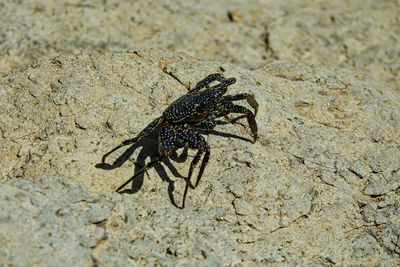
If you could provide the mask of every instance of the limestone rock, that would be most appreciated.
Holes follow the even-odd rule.
[[[395,88],[400,88],[400,43],[399,33],[400,2],[391,0],[371,1],[360,0],[320,1],[288,0],[240,1],[234,0],[216,1],[208,0],[199,2],[183,0],[174,1],[156,0],[125,1],[115,0],[104,1],[58,0],[24,2],[16,1],[2,1],[0,6],[0,73],[6,73],[17,67],[23,67],[41,59],[51,58],[59,55],[87,53],[93,51],[114,51],[155,48],[166,49],[177,52],[183,51],[200,59],[234,63],[243,67],[258,67],[273,60],[313,64],[334,68],[349,68],[359,75],[366,75]]]
[[[165,50],[141,50],[133,52],[83,54],[79,56],[60,56],[8,74],[0,79],[0,132],[1,218],[1,244],[0,261],[6,264],[22,265],[21,257],[39,264],[42,255],[56,255],[41,261],[50,265],[70,265],[79,260],[84,265],[123,265],[135,263],[139,265],[215,264],[220,263],[226,265],[279,263],[291,265],[325,265],[380,264],[395,265],[399,259],[399,223],[400,128],[399,93],[384,87],[369,78],[361,80],[345,70],[333,72],[323,68],[305,64],[274,62],[252,70],[226,63],[198,60],[183,53],[171,53]],[[228,93],[251,92],[260,104],[257,120],[260,138],[254,145],[245,118],[234,124],[221,123],[208,137],[211,150],[211,158],[199,186],[189,191],[186,209],[179,209],[188,169],[195,152],[180,150],[169,160],[144,174],[134,181],[132,189],[122,194],[112,193],[117,187],[158,154],[156,134],[135,146],[122,148],[109,157],[106,165],[100,164],[102,155],[123,141],[133,137],[175,100],[206,75],[222,71],[226,77],[236,77],[238,82],[228,88]]]

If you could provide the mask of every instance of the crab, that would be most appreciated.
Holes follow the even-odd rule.
[[[246,115],[249,126],[253,136],[253,144],[257,139],[257,125],[255,119],[258,109],[258,104],[254,97],[250,94],[244,93],[233,95],[225,95],[228,87],[236,82],[236,78],[225,78],[221,73],[215,73],[209,75],[197,83],[193,89],[189,89],[188,93],[180,97],[165,109],[161,116],[155,119],[148,125],[134,138],[124,141],[119,145],[107,153],[101,158],[104,165],[107,157],[115,151],[124,146],[135,144],[143,139],[158,128],[158,144],[159,156],[139,170],[134,176],[117,188],[117,193],[136,177],[147,170],[169,158],[172,153],[179,148],[185,147],[198,150],[190,165],[181,207],[183,210],[189,186],[194,189],[199,183],[210,157],[210,147],[205,139],[198,131],[201,130],[211,131],[216,125],[216,119],[227,115],[231,113],[237,113]],[[204,155],[197,178],[196,182],[193,187],[191,181],[191,177],[196,166],[200,159],[203,153]],[[248,108],[232,103],[239,100],[246,100],[251,107],[254,108],[254,113]],[[220,82],[212,86],[209,85],[214,82]]]

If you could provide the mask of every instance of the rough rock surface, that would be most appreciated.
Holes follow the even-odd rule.
[[[102,1],[68,0],[18,1],[5,0],[0,4],[0,265],[78,266],[179,265],[248,265],[331,266],[399,266],[400,259],[400,0],[309,1],[305,0],[199,1],[176,0]],[[180,149],[169,160],[139,176],[121,195],[112,191],[158,155],[156,133],[136,145],[123,148],[112,154],[104,165],[100,163],[102,155],[123,141],[133,137],[175,100],[206,75],[221,71],[228,77],[237,77],[237,83],[229,87],[228,93],[251,92],[261,104],[257,116],[259,139],[254,145],[246,120],[242,118],[232,125],[223,120],[207,138],[211,148],[211,157],[199,187],[189,191],[185,209],[180,209],[186,176],[195,151]]]
[[[69,53],[78,54],[83,51],[99,50],[104,51],[114,51],[154,47],[185,52],[198,58],[234,63],[246,67],[257,67],[273,59],[295,62],[307,62],[330,67],[351,68],[364,72],[380,81],[400,89],[400,2],[396,0],[342,0],[338,1],[272,0],[234,0],[222,1],[206,0],[200,1],[142,0],[138,1],[120,0],[96,1],[74,0],[14,1],[4,0],[0,5],[0,72],[7,72],[16,67],[22,67],[37,60]]]
[[[165,50],[146,50],[134,52],[84,54],[79,56],[61,56],[12,72],[0,80],[0,130],[1,134],[0,163],[2,184],[0,190],[0,261],[6,264],[25,265],[32,263],[55,265],[70,265],[76,263],[105,265],[147,264],[180,265],[192,263],[215,265],[282,263],[293,265],[352,265],[375,264],[397,265],[400,257],[400,118],[400,97],[398,93],[366,77],[361,80],[351,72],[343,71],[332,72],[324,68],[305,64],[274,62],[253,70],[230,64],[198,60],[184,54],[171,53]],[[259,141],[252,145],[246,120],[218,126],[208,137],[211,149],[211,158],[201,182],[197,188],[189,191],[186,209],[179,209],[188,168],[195,151],[180,150],[168,161],[134,180],[133,189],[121,194],[111,192],[146,162],[157,155],[157,142],[155,136],[137,145],[116,151],[104,165],[100,164],[101,156],[123,140],[133,137],[174,100],[206,75],[218,71],[239,80],[229,88],[229,93],[252,92],[261,106],[258,113]]]

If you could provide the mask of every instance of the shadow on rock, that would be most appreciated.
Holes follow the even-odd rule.
[[[151,162],[159,158],[157,131],[154,132],[141,141],[138,142],[132,145],[121,154],[112,164],[104,163],[98,163],[94,167],[106,170],[110,170],[121,167],[133,154],[140,146],[142,149],[139,153],[136,161],[134,175],[126,181],[132,180],[132,184],[130,189],[118,190],[116,192],[132,194],[137,193],[142,187],[144,180],[144,173],[143,169],[146,165],[145,161],[149,156]],[[164,165],[167,166],[170,171],[175,177],[187,179],[187,177],[181,175],[171,162],[170,159],[178,163],[182,163],[186,161],[188,156],[188,148],[185,147],[179,156],[176,150],[175,150],[170,157],[163,161]],[[154,168],[162,180],[163,181],[168,182],[168,194],[171,202],[175,207],[180,208],[175,202],[173,194],[175,188],[174,181],[169,178],[162,164],[156,164]],[[207,135],[210,134],[222,137],[228,137],[245,141],[252,142],[252,140],[233,134],[221,132],[213,130],[209,131],[202,129],[198,129],[199,133]],[[233,123],[244,116],[241,116],[229,122],[217,121],[217,125],[223,125]],[[181,146],[176,149],[182,148]]]

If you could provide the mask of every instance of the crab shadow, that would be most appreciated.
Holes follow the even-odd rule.
[[[94,166],[104,170],[112,170],[121,167],[133,154],[138,148],[142,147],[137,157],[134,173],[131,177],[135,176],[146,164],[145,162],[148,157],[152,161],[159,157],[158,148],[158,132],[156,129],[155,131],[142,140],[128,147],[112,164],[106,163],[99,163]],[[177,204],[174,197],[175,184],[173,180],[169,178],[169,177],[164,166],[167,167],[174,177],[181,178],[187,180],[187,177],[180,174],[171,161],[178,163],[184,163],[188,157],[188,149],[184,147],[182,151],[179,155],[176,149],[169,158],[165,160],[160,164],[155,165],[154,168],[161,179],[163,181],[168,183],[168,193],[170,201],[175,207],[180,208]],[[144,174],[147,172],[143,172],[133,179],[131,183],[131,188],[118,191],[121,193],[135,194],[142,188],[144,180]],[[207,131],[199,128],[198,132],[206,135],[210,134],[222,137],[227,137],[252,143],[252,140],[233,134],[221,132],[213,130]],[[217,121],[217,125],[230,124],[227,122]]]

